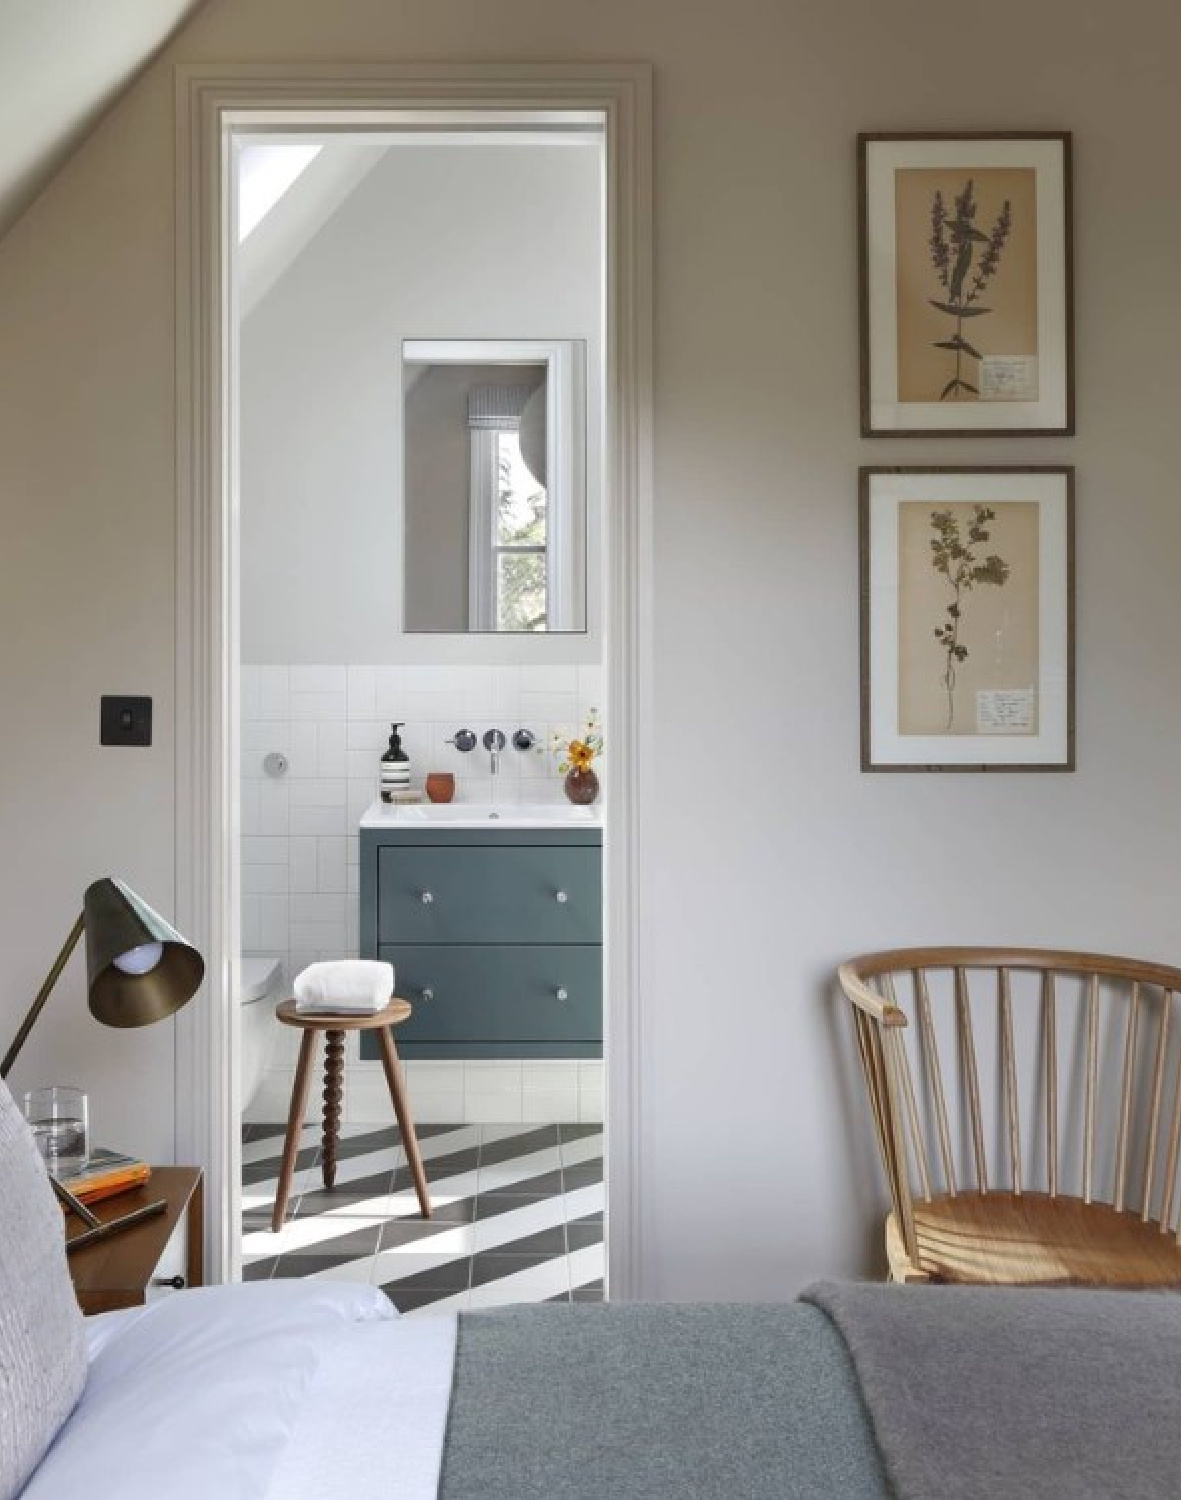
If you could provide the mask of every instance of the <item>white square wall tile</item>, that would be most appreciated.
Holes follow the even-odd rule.
[[[272,720],[244,719],[240,726],[239,741],[242,752],[255,750],[260,752],[260,758],[274,749],[290,755],[290,723],[285,720]]]
[[[291,804],[293,808],[325,807],[344,808],[346,801],[346,783],[343,776],[337,777],[313,777],[293,782],[291,789]]]
[[[258,799],[257,826],[245,831],[261,835],[277,836],[289,833],[289,803],[288,786],[286,782],[270,778],[266,778],[256,783]],[[252,783],[243,782],[243,790]]]
[[[248,864],[243,862],[241,868],[241,890],[243,895],[264,894],[286,894],[289,889],[289,876],[287,864]]]
[[[402,712],[404,696],[406,691],[405,668],[401,666],[376,666],[375,671],[375,718],[396,717]]]
[[[318,838],[311,836],[299,836],[289,838],[289,871],[290,883],[289,887],[292,892],[315,893],[318,889]]]
[[[299,721],[291,725],[290,742],[290,773],[294,778],[303,779],[315,776],[317,772],[318,725],[313,721]]]
[[[260,685],[259,668],[250,665],[242,664],[239,673],[239,703],[242,722],[248,722],[258,717]]]
[[[255,669],[258,683],[257,714],[260,720],[286,720],[289,716],[290,682],[289,668],[285,666],[262,666]]]
[[[347,866],[346,862],[347,840],[342,836],[321,837],[317,842],[317,890],[322,893],[342,893],[347,891]]]
[[[347,821],[345,807],[299,806],[291,808],[290,819],[290,833],[294,836],[342,835],[347,831]]]
[[[347,687],[347,670],[344,666],[300,665],[290,667],[290,688],[293,693],[336,693],[345,692]]]
[[[317,725],[317,774],[321,777],[344,777],[346,773],[346,725],[343,720],[335,722],[322,722]]]
[[[346,726],[346,748],[350,751],[367,751],[378,757],[386,748],[389,732],[389,723],[376,719],[368,721],[355,721],[350,718]]]
[[[376,717],[377,685],[377,668],[370,666],[349,666],[347,670],[346,708],[348,720],[371,720]]]
[[[292,721],[344,721],[346,717],[346,693],[342,687],[338,692],[322,691],[290,692],[290,717]]]
[[[286,949],[288,944],[289,898],[285,895],[264,894],[260,895],[244,895],[242,901],[242,943],[245,950],[273,952]]]
[[[364,780],[350,779],[347,784],[347,794],[345,824],[345,831],[350,832],[355,830],[361,818],[379,795],[377,778],[375,776]]]
[[[344,923],[347,897],[342,893],[318,893],[314,894],[298,893],[290,897],[290,912],[292,925],[319,923]]]
[[[288,861],[288,840],[282,837],[244,836],[241,842],[241,859],[243,865],[251,864],[255,865],[278,864],[286,865]]]
[[[552,664],[540,664],[520,667],[520,688],[522,692],[553,694],[571,694],[577,692],[579,668],[574,665]]]

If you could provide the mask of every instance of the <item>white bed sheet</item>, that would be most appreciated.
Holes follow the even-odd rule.
[[[411,1500],[436,1500],[454,1365],[457,1323],[454,1315],[403,1318],[392,1324],[361,1326],[342,1331],[309,1389],[305,1412],[279,1462],[266,1500]]]
[[[121,1500],[405,1500],[435,1500],[456,1347],[456,1320],[450,1316],[404,1321],[378,1289],[325,1281],[290,1281],[189,1291],[133,1311],[87,1319],[89,1377],[82,1399],[22,1493],[22,1500],[93,1500],[95,1474],[107,1475],[105,1492]]]

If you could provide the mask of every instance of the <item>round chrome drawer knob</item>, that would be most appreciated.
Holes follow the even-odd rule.
[[[555,900],[560,904],[565,904],[569,901],[568,893],[563,890],[558,890],[555,895]]]
[[[428,987],[421,990],[421,997],[424,1002],[431,1002],[434,998],[434,992],[432,988]]]
[[[564,1002],[569,998],[567,989],[563,987],[559,987],[556,991],[556,999],[560,1002]]]
[[[427,905],[433,904],[434,900],[433,892],[425,891],[421,895],[421,900],[422,904]]]

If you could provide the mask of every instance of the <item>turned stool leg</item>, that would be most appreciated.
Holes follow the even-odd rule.
[[[281,1168],[272,1218],[272,1232],[277,1232],[283,1227],[295,1164],[297,1158],[308,1097],[315,1039],[313,1031],[305,1030],[302,1034],[289,1114]]]
[[[331,1189],[335,1183],[343,1085],[344,1031],[327,1030],[326,1043],[323,1101],[322,1168],[324,1188]]]
[[[403,1090],[400,1064],[390,1027],[379,1027],[377,1033],[381,1049],[383,1066],[396,1116],[404,1144],[422,1216],[428,1219],[432,1216],[429,1188],[412,1120]]]

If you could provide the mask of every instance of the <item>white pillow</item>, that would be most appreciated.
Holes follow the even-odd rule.
[[[83,1323],[66,1264],[63,1218],[30,1131],[4,1083],[0,1079],[0,1500],[13,1500],[74,1407],[85,1384],[87,1369]]]
[[[268,1493],[273,1472],[305,1414],[305,1401],[323,1361],[352,1326],[398,1317],[393,1305],[377,1287],[312,1280],[289,1280],[184,1291],[141,1308],[86,1320],[92,1363],[84,1396],[28,1485],[22,1500],[84,1500],[95,1493],[94,1475],[118,1476],[104,1492],[129,1500],[253,1500]],[[376,1387],[370,1395],[378,1403],[391,1398],[391,1392]]]

